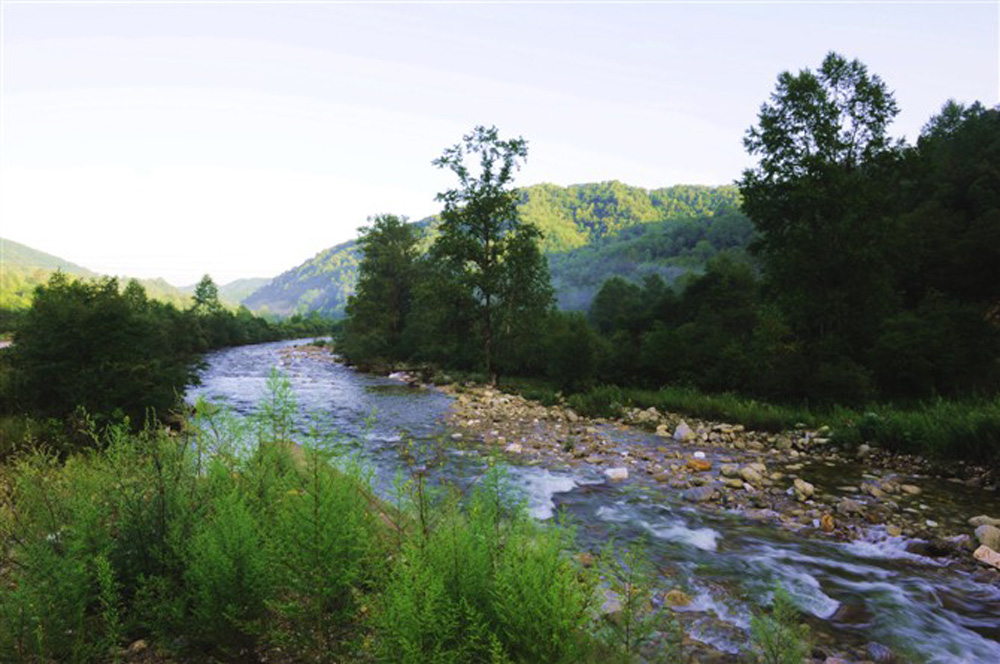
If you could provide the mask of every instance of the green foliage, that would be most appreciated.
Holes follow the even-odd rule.
[[[998,467],[1000,463],[1000,399],[994,397],[990,399],[960,401],[938,400],[913,404],[908,407],[870,406],[864,411],[836,410],[833,416],[835,441],[846,445],[856,446],[862,443],[874,443],[886,449],[906,453],[915,453],[946,464],[957,458]]]
[[[763,664],[801,664],[808,660],[811,650],[809,630],[807,625],[799,623],[800,615],[789,594],[779,584],[774,593],[771,615],[759,614],[751,617],[751,639],[757,660]]]
[[[476,662],[481,661],[544,662],[576,662],[587,652],[588,644],[584,631],[593,595],[593,579],[586,576],[581,580],[574,564],[563,552],[571,543],[572,531],[541,526],[529,518],[523,506],[511,503],[502,472],[494,467],[474,490],[467,507],[463,509],[454,497],[446,499],[435,512],[433,527],[416,529],[416,537],[401,548],[401,562],[386,585],[377,619],[380,658],[391,662]],[[418,514],[425,494],[413,493]]]
[[[760,157],[756,168],[746,170],[740,184],[744,208],[761,234],[756,245],[766,277],[794,331],[805,343],[811,362],[835,362],[872,342],[880,319],[893,305],[891,262],[893,225],[884,194],[899,148],[886,132],[898,109],[886,85],[861,63],[830,52],[817,71],[782,72],[770,101],[762,106],[756,126],[749,128],[744,142],[750,154]]]
[[[576,412],[589,417],[617,417],[621,415],[623,408],[628,404],[621,388],[611,385],[605,385],[593,388],[586,392],[571,395],[567,400],[569,404]]]
[[[348,317],[341,347],[342,353],[350,359],[377,359],[386,360],[401,359],[403,331],[412,306],[413,292],[418,274],[416,261],[417,257],[418,229],[401,218],[391,215],[379,215],[369,220],[372,226],[361,229],[359,243],[363,257],[359,266],[357,292],[349,298],[345,311]]]
[[[654,569],[647,555],[646,543],[640,539],[617,548],[611,542],[605,546],[601,556],[601,574],[607,583],[610,601],[617,603],[618,610],[608,616],[603,626],[604,640],[621,658],[623,662],[643,661],[642,650],[659,630],[676,631],[676,625],[666,606],[655,607],[653,603],[653,587]],[[670,643],[657,661],[676,661],[679,656],[679,643]]]
[[[17,334],[12,352],[14,402],[30,413],[43,416],[64,417],[80,407],[91,413],[112,416],[117,412],[141,423],[150,409],[164,415],[175,403],[176,395],[191,379],[189,346],[173,332],[184,323],[182,314],[169,306],[147,300],[142,287],[133,282],[120,294],[116,280],[108,279],[98,282],[72,281],[57,272],[47,284],[37,289],[34,301]]]
[[[536,227],[519,219],[517,208],[518,192],[511,188],[514,174],[527,155],[527,142],[522,138],[501,140],[497,128],[478,126],[459,143],[446,149],[433,164],[449,170],[458,178],[458,187],[439,194],[437,199],[444,204],[439,231],[430,252],[431,259],[445,266],[444,273],[463,291],[469,294],[476,324],[474,332],[481,348],[481,360],[491,381],[496,383],[507,356],[516,351],[519,343],[532,334],[545,311],[551,307],[552,294],[547,266],[538,248],[540,233]],[[467,160],[472,160],[479,173],[473,173]]]
[[[366,473],[336,451],[343,448],[317,431],[305,438],[291,427],[296,408],[287,382],[275,373],[269,381],[269,394],[253,421],[237,419],[218,407],[200,402],[185,436],[169,435],[159,428],[133,433],[123,426],[108,427],[98,451],[70,455],[63,461],[41,452],[25,453],[5,470],[3,486],[10,487],[0,514],[0,659],[7,661],[110,661],[128,641],[145,637],[184,660],[255,660],[274,648],[295,661],[424,661],[577,662],[591,651],[587,631],[595,578],[577,569],[570,556],[572,530],[536,523],[511,496],[501,471],[492,469],[468,495],[446,492],[434,497],[421,474],[401,486],[401,500],[392,507],[374,497]],[[303,441],[301,448],[288,440],[294,435]]]

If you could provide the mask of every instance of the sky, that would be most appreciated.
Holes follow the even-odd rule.
[[[497,125],[503,137],[524,136],[530,154],[516,184],[618,181],[648,189],[677,184],[731,184],[751,162],[741,142],[782,71],[817,68],[828,51],[859,59],[888,84],[901,110],[891,132],[912,141],[945,101],[1000,103],[1000,23],[997,2],[901,2],[389,3],[298,2],[0,0],[0,235],[106,274],[165,278],[175,285],[188,285],[208,272],[220,284],[241,277],[274,277],[330,246],[353,238],[370,215],[393,212],[417,220],[439,211],[434,195],[454,185],[453,178],[430,163],[476,125]]]

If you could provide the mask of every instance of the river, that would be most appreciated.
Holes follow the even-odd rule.
[[[832,652],[861,651],[871,641],[891,647],[902,661],[944,663],[1000,663],[1000,587],[944,563],[907,552],[904,537],[889,537],[877,527],[868,539],[847,543],[802,536],[734,512],[710,512],[683,502],[671,489],[635,483],[607,483],[599,468],[581,467],[553,469],[517,464],[508,472],[537,518],[546,519],[563,509],[577,526],[580,546],[596,548],[610,537],[625,543],[642,536],[660,574],[662,588],[682,588],[693,600],[678,612],[689,636],[733,655],[746,646],[751,612],[769,598],[777,582],[787,589],[810,623],[818,644]],[[299,407],[301,427],[316,423],[335,428],[371,466],[378,489],[387,492],[395,475],[406,467],[402,448],[409,443],[421,464],[421,454],[436,454],[434,466],[437,477],[460,483],[480,475],[485,461],[475,447],[455,443],[443,422],[452,399],[439,391],[409,387],[394,379],[363,374],[337,363],[286,350],[298,342],[279,342],[221,350],[206,356],[200,385],[188,389],[188,399],[200,397],[225,403],[237,414],[251,414],[265,393],[267,378],[275,366],[288,378]]]

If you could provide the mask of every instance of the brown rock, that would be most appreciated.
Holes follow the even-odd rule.
[[[828,513],[822,515],[820,519],[820,523],[821,529],[825,532],[832,532],[835,527],[835,523],[832,515]]]
[[[712,462],[704,459],[689,459],[686,464],[688,468],[689,468],[696,472],[705,472],[711,470],[712,466]]]

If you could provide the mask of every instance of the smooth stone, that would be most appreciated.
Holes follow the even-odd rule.
[[[984,525],[988,525],[996,527],[1000,527],[1000,519],[993,518],[985,515],[979,515],[968,520],[969,525],[975,528]]]
[[[972,555],[977,560],[1000,570],[1000,553],[984,545],[979,546]]]
[[[975,529],[975,534],[980,544],[986,546],[995,551],[1000,551],[1000,528],[990,525],[981,525]]]
[[[717,494],[715,487],[709,486],[700,486],[682,492],[682,497],[689,502],[707,502],[713,500]]]

